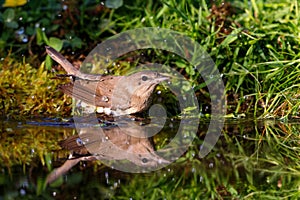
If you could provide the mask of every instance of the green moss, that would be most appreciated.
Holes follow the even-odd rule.
[[[0,105],[1,115],[6,118],[16,118],[42,116],[58,116],[65,115],[70,113],[70,108],[71,100],[63,95],[61,92],[57,91],[56,87],[62,81],[60,80],[51,79],[56,75],[44,69],[44,64],[42,64],[36,68],[27,63],[18,61],[7,56],[0,64],[0,77],[1,75],[0,84],[1,85],[0,92]]]

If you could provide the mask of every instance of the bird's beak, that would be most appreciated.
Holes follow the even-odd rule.
[[[167,74],[165,74],[159,73],[156,79],[155,80],[159,82],[166,81],[166,80],[170,80],[171,77]]]

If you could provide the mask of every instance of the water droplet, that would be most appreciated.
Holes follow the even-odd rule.
[[[105,172],[106,183],[109,184],[109,176],[108,172]]]
[[[200,175],[199,181],[202,182],[203,181],[203,177],[201,176]]]
[[[78,139],[77,137],[76,142],[78,146],[82,146],[83,145],[83,141],[79,138]]]
[[[109,100],[110,99],[106,96],[103,96],[102,99],[104,102],[108,102]]]
[[[207,106],[206,105],[204,110],[207,111],[209,110],[209,107]]]
[[[21,188],[20,191],[20,195],[24,196],[25,194],[26,196],[26,190],[23,188]]]
[[[113,186],[114,188],[114,189],[118,187],[118,182],[114,182]]]

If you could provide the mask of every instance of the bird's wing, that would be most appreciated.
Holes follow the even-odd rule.
[[[94,82],[82,81],[80,82],[74,82],[61,85],[59,85],[58,89],[62,91],[66,94],[84,102],[90,105],[93,105],[99,107],[105,107],[110,108],[111,106],[111,102],[109,101],[110,97],[108,93],[108,95],[103,95],[103,93],[96,92],[96,90],[97,82]]]

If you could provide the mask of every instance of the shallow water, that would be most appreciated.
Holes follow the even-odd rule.
[[[206,157],[199,156],[199,151],[203,146],[209,123],[205,121],[200,121],[196,136],[186,152],[179,158],[173,160],[163,168],[146,173],[131,173],[113,169],[109,166],[105,166],[103,161],[82,161],[78,163],[50,185],[46,185],[47,176],[55,169],[63,165],[67,160],[69,152],[60,148],[58,142],[78,132],[78,128],[74,124],[72,120],[38,119],[30,121],[22,122],[1,121],[0,151],[1,155],[0,192],[0,199],[99,199],[160,199],[183,198],[187,199],[224,198],[256,198],[287,197],[296,198],[300,197],[300,142],[299,138],[300,122],[296,121],[287,123],[271,120],[260,121],[250,120],[227,120],[216,143]],[[166,125],[158,135],[154,136],[153,141],[157,149],[162,149],[177,135],[179,122],[175,120],[168,120]],[[110,125],[104,124],[106,128],[110,129]],[[175,148],[167,152],[174,153]],[[190,129],[184,129],[187,133]],[[114,157],[120,154],[115,153]],[[166,156],[160,153],[159,156]]]

